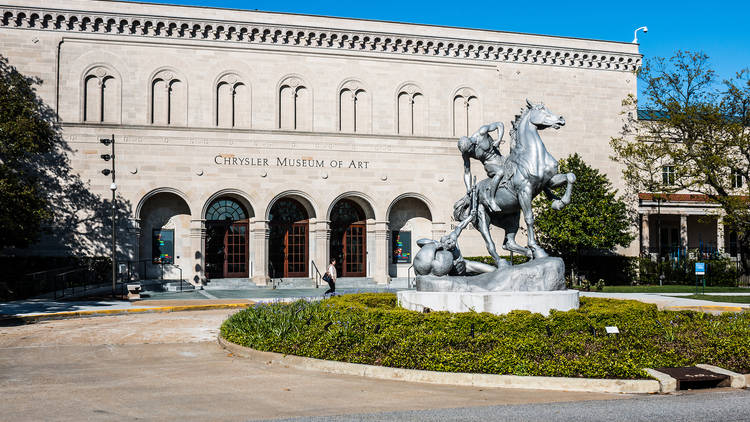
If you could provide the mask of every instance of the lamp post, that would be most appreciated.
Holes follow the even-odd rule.
[[[112,193],[111,207],[112,243],[111,259],[112,269],[112,297],[115,298],[116,290],[116,191],[115,156],[115,138],[113,133],[111,138],[104,138],[100,139],[100,142],[105,145],[111,145],[111,154],[102,154],[100,157],[105,161],[111,161],[111,169],[103,169],[102,172],[105,176],[111,175],[112,183],[111,181],[110,189]]]
[[[662,200],[661,195],[656,196],[657,204],[657,220],[658,242],[657,263],[659,270],[659,281],[660,287],[663,283],[662,264],[662,234],[661,219],[660,204]]]
[[[645,26],[644,26],[637,28],[634,32],[634,38],[632,42],[633,43],[638,43],[638,41],[637,34],[639,30],[643,30],[644,34],[648,32],[648,28]]]

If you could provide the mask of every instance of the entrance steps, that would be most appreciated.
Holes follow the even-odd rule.
[[[140,280],[139,283],[141,284],[143,292],[177,292],[181,291],[194,290],[195,286],[185,280],[184,279],[181,283],[180,280],[168,279],[161,280],[159,279],[151,279],[147,280]]]
[[[315,283],[314,279],[310,278],[301,278],[273,278],[270,283],[274,288],[281,289],[298,289],[315,288]],[[323,281],[322,285],[327,285]]]
[[[228,290],[243,289],[241,290],[249,289],[258,287],[248,278],[213,278],[207,280],[207,283],[202,287],[206,290]]]
[[[315,288],[315,281],[311,278],[275,278],[273,281],[273,285],[278,289],[292,289]],[[360,277],[339,277],[336,283],[336,288],[375,288],[379,287],[372,278]],[[327,290],[328,286],[326,282],[321,280],[319,287]]]

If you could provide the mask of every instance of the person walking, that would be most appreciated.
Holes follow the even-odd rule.
[[[332,296],[335,292],[335,283],[337,276],[336,270],[335,266],[336,262],[335,258],[330,260],[330,262],[325,274],[324,273],[323,279],[329,284],[329,288],[324,294],[324,296],[330,293]]]

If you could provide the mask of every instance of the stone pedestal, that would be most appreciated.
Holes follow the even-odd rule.
[[[558,290],[556,291],[514,291],[492,292],[436,292],[414,291],[401,291],[397,293],[399,305],[406,309],[422,312],[427,308],[433,311],[464,312],[489,312],[497,315],[509,313],[514,310],[525,310],[549,316],[550,310],[568,311],[579,307],[579,292],[575,290]]]

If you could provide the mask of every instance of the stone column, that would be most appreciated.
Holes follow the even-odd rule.
[[[390,256],[389,233],[389,226],[387,221],[375,221],[373,224],[373,232],[375,239],[375,255],[374,260],[375,266],[372,272],[372,277],[377,284],[388,284],[390,281],[388,266]]]
[[[268,241],[270,233],[268,220],[254,220],[250,225],[250,241],[253,242],[253,274],[251,279],[256,285],[263,286],[267,285],[270,279],[268,272]]]
[[[649,214],[643,213],[645,214],[641,214],[641,240],[640,249],[642,254],[648,255],[650,250],[650,235]]]
[[[688,222],[686,214],[680,214],[680,247],[686,249],[688,245]]]
[[[131,225],[130,230],[135,243],[133,249],[133,255],[129,259],[134,262],[130,265],[129,271],[131,272],[131,277],[134,277],[137,273],[140,277],[145,278],[145,274],[140,274],[139,271],[141,271],[142,266],[137,262],[140,260],[141,250],[142,235],[141,220],[137,218],[131,219]]]
[[[330,246],[329,248],[330,234],[330,221],[326,220],[317,220],[311,227],[313,234],[312,238],[315,243],[315,253],[311,257],[322,276],[325,272],[329,261]],[[315,277],[314,270],[311,269],[312,276]]]
[[[192,254],[189,258],[191,264],[190,268],[184,270],[187,280],[195,286],[199,286],[205,284],[205,244],[206,232],[204,219],[191,219],[190,224],[190,242]]]
[[[725,252],[725,232],[724,225],[722,220],[722,216],[717,216],[717,237],[716,235],[717,250],[722,256]]]

